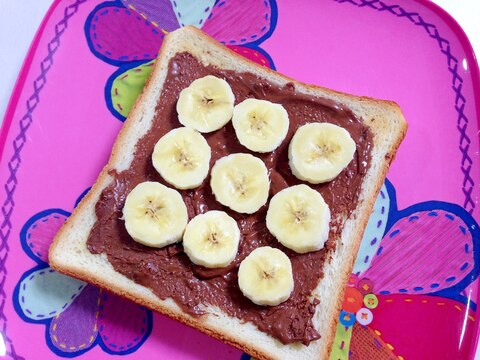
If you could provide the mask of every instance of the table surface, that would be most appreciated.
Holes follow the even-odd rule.
[[[0,73],[0,124],[2,124],[4,115],[19,72],[32,40],[39,25],[53,0],[30,0],[16,1],[0,0],[2,7],[0,14],[0,69],[3,69]],[[478,22],[480,18],[480,2],[477,0],[465,0],[461,1],[447,0],[433,0],[452,15],[462,27],[467,35],[478,57],[480,53],[480,32],[478,29]],[[22,18],[22,26],[20,32],[17,25],[19,18]],[[480,352],[478,348],[475,360],[480,360]]]

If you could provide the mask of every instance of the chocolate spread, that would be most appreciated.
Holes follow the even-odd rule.
[[[194,316],[201,316],[205,305],[216,305],[229,315],[254,324],[262,331],[272,335],[283,343],[301,342],[306,345],[320,337],[312,322],[316,307],[323,299],[311,299],[311,293],[323,276],[323,264],[328,261],[328,253],[335,248],[342,224],[356,206],[363,178],[369,166],[372,136],[367,127],[345,106],[326,99],[298,94],[292,82],[280,87],[252,73],[239,73],[201,64],[198,60],[188,53],[177,54],[170,62],[168,73],[163,90],[156,107],[156,113],[151,130],[137,143],[134,159],[129,169],[119,173],[111,171],[114,180],[102,193],[96,207],[97,220],[88,238],[88,248],[93,254],[105,253],[115,270],[136,282],[149,288],[161,299],[172,298],[186,312]],[[325,249],[305,254],[298,254],[282,246],[267,230],[265,220],[267,205],[252,215],[238,214],[216,202],[209,185],[209,177],[197,189],[180,191],[188,209],[189,218],[209,210],[223,210],[237,220],[242,235],[237,256],[227,268],[209,269],[193,264],[186,255],[180,243],[160,249],[147,247],[133,241],[126,231],[122,215],[122,210],[126,196],[139,182],[156,181],[166,184],[153,167],[151,157],[155,143],[170,130],[180,126],[176,110],[176,104],[180,91],[185,88],[194,80],[207,75],[213,75],[225,79],[233,90],[236,104],[248,98],[263,99],[282,104],[289,114],[290,124],[288,134],[282,145],[273,152],[264,154],[253,153],[241,145],[237,140],[231,123],[217,131],[204,135],[212,150],[210,166],[218,159],[229,154],[241,152],[250,153],[262,159],[268,168],[271,182],[270,196],[287,187],[302,183],[292,175],[288,163],[288,145],[297,128],[308,122],[331,122],[347,129],[357,146],[354,158],[345,170],[332,181],[318,185],[310,185],[322,194],[332,213],[331,231]],[[242,295],[237,282],[237,272],[239,264],[254,248],[267,245],[279,248],[288,255],[292,263],[294,282],[294,290],[290,298],[282,304],[272,307],[256,305]]]

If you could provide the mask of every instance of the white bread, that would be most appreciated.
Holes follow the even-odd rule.
[[[116,140],[108,163],[100,174],[95,184],[56,236],[49,253],[50,265],[58,271],[94,284],[176,319],[235,346],[259,359],[328,359],[335,334],[336,326],[345,286],[353,265],[366,224],[389,166],[406,132],[407,126],[400,109],[395,103],[350,95],[319,87],[300,83],[242,58],[193,27],[185,27],[170,34],[165,38],[154,70],[146,87],[136,103]],[[297,344],[284,345],[279,341],[259,330],[252,324],[227,315],[217,308],[205,304],[206,315],[197,318],[184,313],[172,299],[161,300],[149,289],[138,284],[113,269],[105,254],[95,255],[89,252],[86,243],[92,228],[96,221],[95,206],[102,191],[113,181],[108,171],[113,169],[119,172],[128,168],[133,158],[137,141],[149,130],[154,116],[155,108],[165,80],[170,59],[180,52],[188,52],[205,64],[228,70],[253,73],[279,86],[294,81],[297,92],[333,100],[349,107],[370,129],[373,135],[373,145],[369,170],[364,178],[357,207],[345,224],[335,250],[331,255],[331,261],[325,263],[324,276],[313,293],[320,294],[321,301],[312,320],[322,338],[307,345]]]

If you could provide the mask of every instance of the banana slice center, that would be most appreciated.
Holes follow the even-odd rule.
[[[210,224],[209,230],[205,237],[204,238],[206,243],[208,247],[216,247],[220,245],[222,241],[221,240],[225,238],[227,235],[216,226],[212,224],[211,226]]]
[[[204,126],[210,126],[210,123],[213,119],[210,118],[212,112],[216,109],[229,104],[228,101],[224,101],[217,99],[213,96],[207,96],[203,95],[197,95],[197,110],[201,117],[201,121],[202,121]]]
[[[198,108],[203,111],[201,111],[202,115],[205,115],[205,112],[208,113],[213,110],[214,107],[221,105],[229,104],[229,102],[227,101],[222,100],[218,98],[207,90],[204,91],[206,92],[199,93],[195,95],[197,103],[198,103]]]
[[[295,223],[299,224],[300,223],[304,223],[305,221],[308,217],[308,212],[303,210],[297,210],[293,212],[294,218]]]
[[[307,162],[312,164],[316,164],[325,160],[331,161],[332,162],[336,160],[337,154],[341,152],[341,147],[336,143],[325,141],[325,139],[320,139],[315,143],[313,145],[313,149],[311,149]]]
[[[269,258],[262,257],[257,259],[256,258],[256,263],[257,273],[260,280],[272,285],[278,282],[282,274],[282,267],[276,262]]]
[[[277,269],[273,266],[271,266],[267,269],[263,268],[265,267],[261,265],[259,266],[260,270],[261,271],[259,271],[261,279],[265,280],[266,281],[271,281],[275,279],[276,277]]]
[[[213,245],[217,245],[219,241],[218,240],[218,234],[214,231],[215,232],[211,232],[207,238],[209,244]]]
[[[195,156],[193,151],[190,150],[191,144],[185,142],[182,144],[175,144],[174,159],[175,164],[179,164],[186,169],[191,170],[195,169],[198,165],[198,157]]]
[[[248,119],[248,134],[254,134],[265,139],[272,135],[272,130],[269,123],[265,118],[269,118],[264,114],[260,114],[256,112],[250,112]]]
[[[289,209],[289,213],[291,217],[291,222],[292,222],[300,226],[306,227],[309,217],[308,204],[302,199],[296,198],[289,202],[288,205]]]
[[[166,207],[162,202],[149,199],[148,204],[143,210],[144,215],[157,222],[158,222],[163,225],[169,222],[169,215],[167,211],[165,211]]]
[[[214,99],[213,98],[205,97],[205,95],[202,99],[202,101],[203,105],[208,106],[212,105],[214,103]]]
[[[231,191],[233,195],[243,198],[247,196],[249,191],[249,187],[247,183],[247,175],[241,172],[231,172],[228,177],[232,185],[232,187]]]

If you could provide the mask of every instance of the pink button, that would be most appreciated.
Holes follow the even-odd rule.
[[[356,287],[359,280],[358,276],[355,274],[351,274],[348,281],[347,286],[352,287]]]
[[[366,278],[364,278],[358,281],[357,287],[360,292],[365,295],[373,292],[373,282],[370,280]]]
[[[372,322],[373,318],[373,314],[369,309],[365,308],[361,308],[356,314],[356,319],[358,323],[364,326],[369,324]]]

